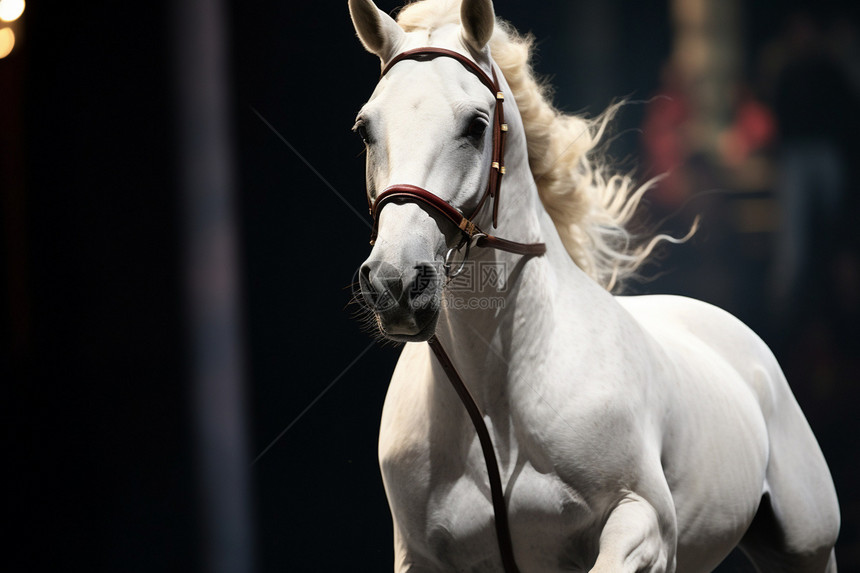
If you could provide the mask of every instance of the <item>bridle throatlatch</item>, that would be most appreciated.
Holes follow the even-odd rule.
[[[373,218],[371,245],[376,241],[380,211],[388,202],[414,202],[430,207],[452,222],[462,234],[460,245],[486,247],[526,256],[541,256],[547,251],[544,243],[522,243],[499,238],[482,231],[473,220],[490,198],[492,202],[492,227],[497,228],[499,200],[502,178],[505,173],[504,158],[504,144],[508,129],[504,119],[504,94],[499,88],[495,68],[490,78],[475,62],[457,52],[441,48],[428,47],[406,51],[393,58],[382,71],[382,77],[397,63],[406,60],[429,61],[441,56],[455,59],[478,78],[496,97],[493,125],[493,148],[488,185],[480,200],[469,216],[438,196],[422,188],[407,184],[394,184],[382,191],[373,202],[368,198],[370,212]],[[498,466],[490,435],[479,408],[435,334],[427,342],[464,405],[478,435],[488,473],[494,514],[494,524],[505,573],[520,573],[514,558],[506,505]],[[457,248],[448,251],[445,262],[445,273],[452,279],[459,271],[451,273],[450,256]]]

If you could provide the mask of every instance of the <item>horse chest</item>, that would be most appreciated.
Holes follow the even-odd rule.
[[[581,535],[593,517],[588,506],[579,494],[568,486],[555,474],[538,472],[529,462],[520,460],[508,473],[505,480],[512,539],[520,565],[534,571],[587,570],[586,564],[579,562],[582,556],[589,553],[587,540]],[[498,571],[499,555],[489,490],[484,472],[471,471],[454,480],[436,485],[426,493],[426,531],[427,549],[447,568],[459,571]]]

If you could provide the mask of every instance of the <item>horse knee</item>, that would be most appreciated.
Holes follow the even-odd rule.
[[[672,573],[675,568],[675,532],[672,526],[669,532],[660,527],[662,520],[653,506],[641,497],[631,493],[612,511],[601,533],[598,558],[591,573],[621,572],[626,573]]]

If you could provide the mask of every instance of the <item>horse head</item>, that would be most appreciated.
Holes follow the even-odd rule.
[[[375,216],[375,237],[373,251],[360,268],[359,281],[363,298],[373,310],[383,336],[399,341],[425,341],[434,334],[441,310],[444,282],[439,263],[455,248],[463,244],[463,230],[430,203],[393,197],[376,206],[379,195],[395,186],[416,188],[464,213],[472,213],[484,201],[494,156],[494,118],[498,97],[478,76],[493,77],[493,65],[487,45],[494,30],[495,18],[491,0],[463,0],[459,20],[430,30],[404,30],[388,15],[378,9],[371,0],[349,0],[349,8],[357,34],[366,49],[380,58],[384,73],[367,103],[360,109],[354,129],[366,145],[366,183],[368,199]],[[426,47],[448,50],[470,61],[465,65],[454,57],[396,59],[405,52]],[[485,208],[474,218],[483,225],[489,215]],[[469,69],[473,62],[480,71]]]

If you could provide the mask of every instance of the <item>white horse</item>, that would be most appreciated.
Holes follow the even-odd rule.
[[[505,100],[508,140],[496,234],[508,240],[546,243],[546,255],[526,257],[494,249],[471,248],[472,264],[501,273],[490,290],[464,290],[435,279],[437,264],[460,238],[457,229],[433,209],[416,202],[389,202],[379,214],[377,242],[361,270],[361,292],[377,305],[376,319],[383,336],[406,343],[388,389],[381,425],[378,454],[394,523],[395,571],[501,571],[484,460],[470,420],[425,341],[436,334],[481,407],[499,462],[516,562],[523,573],[556,571],[631,572],[710,572],[738,544],[761,571],[836,572],[833,548],[840,524],[836,494],[823,455],[772,353],[755,334],[727,313],[701,302],[674,296],[615,297],[607,291],[646,257],[649,246],[631,251],[624,227],[645,188],[633,190],[627,177],[611,175],[595,161],[595,145],[608,118],[590,122],[555,111],[534,79],[528,62],[530,41],[496,18],[491,0],[427,0],[408,5],[395,21],[368,0],[348,0],[359,40],[385,64],[403,51],[426,46],[446,48],[469,57],[489,75],[495,70]],[[458,208],[475,207],[487,183],[495,96],[455,59],[441,57],[426,61],[401,60],[383,77],[359,115],[356,129],[367,144],[367,184],[370,201],[391,184],[411,184],[427,189]],[[491,228],[491,210],[483,209],[475,218],[481,228]]]

